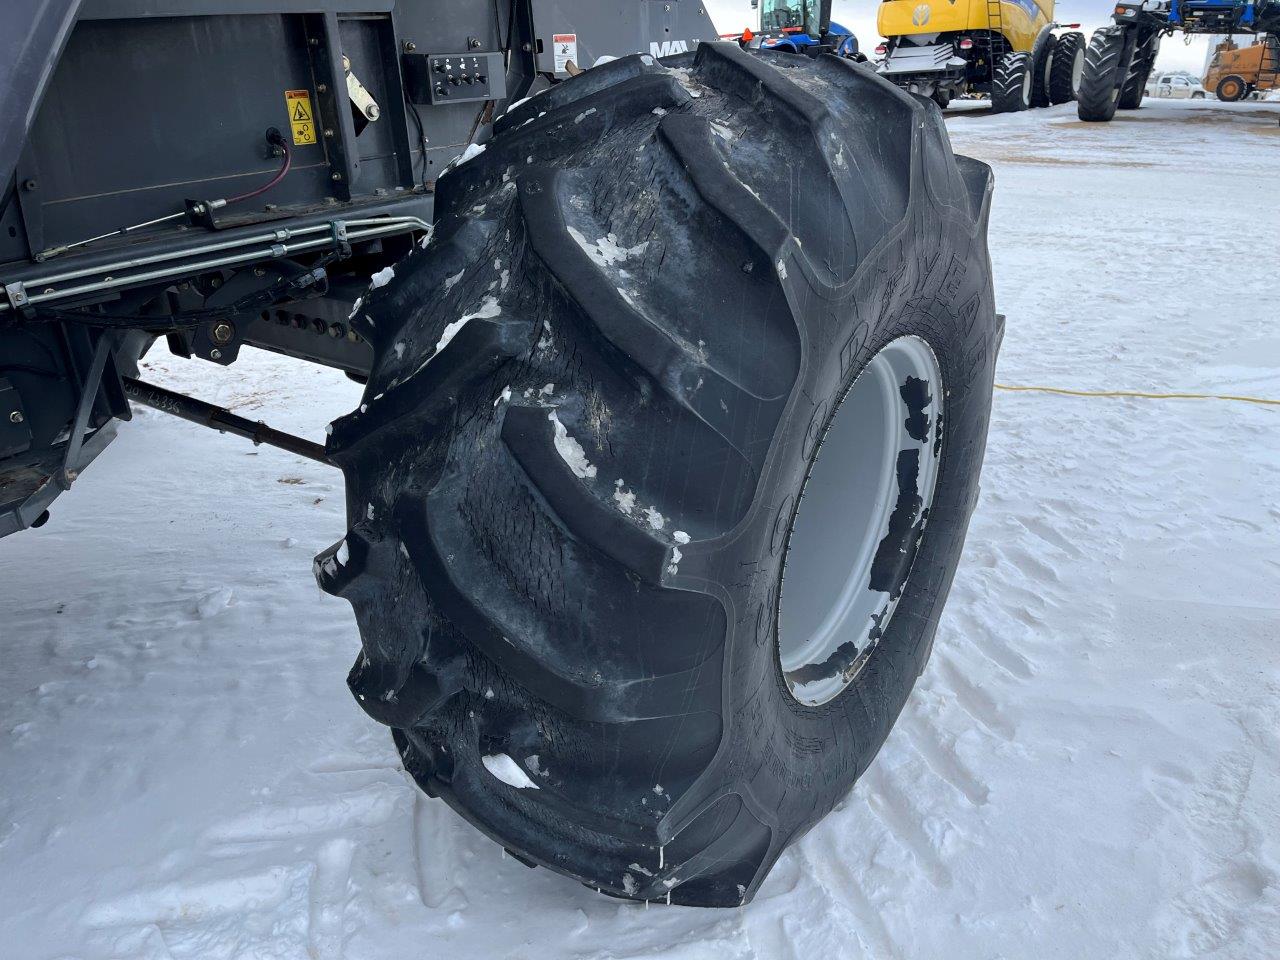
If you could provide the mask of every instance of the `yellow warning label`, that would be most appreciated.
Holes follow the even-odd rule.
[[[308,91],[304,90],[287,90],[285,95],[292,131],[292,137],[294,145],[305,145],[317,143],[314,115]]]

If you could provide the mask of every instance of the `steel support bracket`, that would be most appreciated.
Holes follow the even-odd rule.
[[[28,305],[29,301],[24,282],[18,282],[5,284],[4,289],[9,306],[15,311],[24,310]]]

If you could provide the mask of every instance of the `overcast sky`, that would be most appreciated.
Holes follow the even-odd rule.
[[[869,52],[880,40],[875,24],[877,0],[834,0],[834,19],[855,32],[864,51]],[[1169,70],[1185,69],[1199,75],[1204,64],[1207,41],[1204,37],[1195,38],[1190,46],[1185,45],[1180,34],[1163,40],[1158,61],[1158,68]],[[1080,22],[1086,35],[1107,21],[1112,5],[1098,0],[1064,0],[1055,8],[1058,22]],[[735,32],[755,23],[749,0],[704,0],[707,9],[720,33]]]

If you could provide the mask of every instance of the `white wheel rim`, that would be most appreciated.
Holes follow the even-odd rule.
[[[909,336],[892,341],[873,358],[836,409],[805,487],[788,543],[780,601],[778,640],[779,663],[792,696],[803,705],[817,706],[831,701],[853,682],[886,632],[911,574],[911,562],[933,502],[941,451],[943,391],[941,372],[933,350],[919,337]],[[908,564],[892,570],[899,582],[884,584],[884,561],[896,558]],[[914,490],[900,488],[911,481],[914,468]]]
[[[1032,72],[1029,70],[1024,73],[1022,88],[1022,98],[1024,105],[1029,105],[1031,96],[1032,84],[1033,79]]]
[[[1073,93],[1078,93],[1081,83],[1085,59],[1084,50],[1078,48],[1074,56],[1071,79],[1071,88]]]

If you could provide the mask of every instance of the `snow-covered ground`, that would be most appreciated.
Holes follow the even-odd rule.
[[[931,664],[878,760],[841,807],[783,858],[753,904],[735,912],[649,907],[609,900],[544,870],[527,870],[410,784],[385,732],[359,711],[343,683],[358,644],[349,605],[320,594],[310,577],[311,555],[344,533],[340,477],[326,468],[145,411],[57,506],[47,527],[0,542],[0,955],[21,960],[536,958],[949,958],[1280,957],[1280,409],[1217,401],[1082,399],[1027,393],[998,393],[980,504]],[[1275,105],[1149,104],[1109,125],[1080,125],[1069,106],[1005,117],[954,114],[949,122],[957,148],[993,163],[998,181],[991,235],[1000,307],[1009,321],[998,377],[1005,383],[1280,396],[1279,193],[1273,187],[1280,136]],[[357,403],[358,387],[332,373],[256,353],[227,370],[155,354],[148,375],[321,440],[326,421]]]

